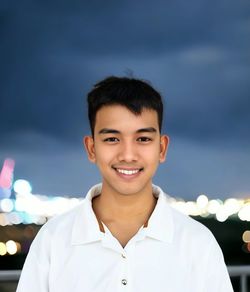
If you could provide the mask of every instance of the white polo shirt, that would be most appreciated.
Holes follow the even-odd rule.
[[[154,195],[158,198],[157,204],[148,222],[147,227],[142,227],[134,237],[123,248],[105,225],[105,233],[100,231],[99,225],[92,208],[92,198],[101,193],[101,185],[97,185],[89,191],[84,201],[78,206],[69,212],[53,218],[41,228],[33,242],[25,263],[16,292],[156,292],[233,292],[232,288],[221,250],[212,234],[206,227],[189,217],[180,213],[169,206],[167,197],[159,187],[153,186]]]

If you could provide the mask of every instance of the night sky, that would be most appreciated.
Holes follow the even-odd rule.
[[[166,163],[160,167],[154,179],[168,194],[186,199],[193,199],[203,192],[211,198],[242,197],[250,196],[250,0],[214,0],[125,1],[34,1],[0,0],[0,168],[5,158],[10,157],[16,161],[15,179],[28,179],[32,184],[34,193],[50,195],[84,195],[90,186],[101,181],[96,166],[89,163],[82,145],[82,137],[89,133],[86,105],[86,94],[97,81],[109,75],[132,75],[149,81],[164,97],[165,109],[164,132],[170,136],[171,142]]]

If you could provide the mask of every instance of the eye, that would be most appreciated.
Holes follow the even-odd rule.
[[[141,142],[145,142],[143,143],[148,142],[152,141],[152,139],[148,137],[140,137],[136,140],[138,141]]]
[[[119,141],[118,138],[114,137],[110,137],[103,140],[105,142],[115,143]]]

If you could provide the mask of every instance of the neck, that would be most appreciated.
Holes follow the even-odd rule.
[[[139,194],[127,195],[123,195],[106,191],[104,187],[102,190],[102,193],[98,196],[93,199],[92,203],[94,211],[98,219],[106,223],[118,222],[123,223],[136,222],[142,225],[147,222],[155,207],[157,200],[154,196],[152,192],[152,186],[151,189],[144,193]]]

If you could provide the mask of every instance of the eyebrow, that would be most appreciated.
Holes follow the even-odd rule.
[[[120,134],[121,132],[117,130],[114,129],[104,128],[102,129],[97,133],[100,134]],[[147,128],[143,128],[136,130],[136,133],[155,133],[158,131],[153,127],[149,127]]]

